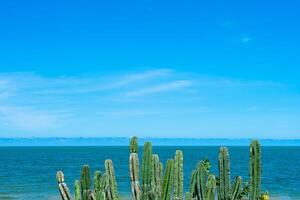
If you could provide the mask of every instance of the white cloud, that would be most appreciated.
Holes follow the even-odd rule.
[[[186,80],[179,80],[167,83],[166,83],[159,85],[149,87],[140,89],[140,90],[135,91],[126,93],[125,96],[139,96],[156,93],[160,93],[163,92],[176,90],[184,88],[191,86],[191,82]]]

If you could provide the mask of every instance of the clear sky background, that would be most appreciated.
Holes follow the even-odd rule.
[[[60,136],[64,137],[89,136],[127,136],[136,135],[143,137],[255,138],[300,138],[300,5],[298,1],[267,1],[251,0],[221,1],[152,1],[148,0],[106,1],[53,0],[49,1],[11,1],[1,1],[0,15],[0,137],[39,137]]]

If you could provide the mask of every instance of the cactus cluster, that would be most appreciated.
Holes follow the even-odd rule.
[[[75,180],[74,187],[74,198],[71,197],[69,190],[67,186],[64,182],[64,176],[62,171],[57,172],[57,179],[59,187],[60,195],[63,200],[73,200],[71,199],[78,200],[119,200],[117,189],[117,184],[115,176],[113,164],[111,160],[105,160],[105,173],[102,174],[99,170],[95,171],[93,181],[93,190],[91,187],[91,183],[90,170],[88,165],[85,165],[82,167],[80,180]]]
[[[259,143],[256,139],[250,144],[249,180],[249,184],[243,183],[242,177],[238,176],[231,183],[230,170],[230,163],[229,152],[226,147],[221,147],[219,152],[218,163],[219,174],[216,176],[210,172],[210,163],[208,159],[204,159],[197,164],[191,175],[189,191],[184,194],[183,189],[183,152],[180,150],[176,150],[174,158],[168,159],[164,169],[158,155],[153,152],[151,142],[145,142],[143,149],[141,167],[140,165],[138,151],[138,141],[136,137],[133,137],[130,142],[129,171],[131,183],[132,200],[216,200],[254,200],[269,199],[268,193],[260,193],[261,177],[261,148]],[[104,164],[105,168],[105,174],[98,171],[95,172],[93,182],[93,190],[91,186],[90,170],[88,165],[83,165],[80,180],[75,180],[75,191],[74,200],[119,200],[120,198],[118,194],[117,185],[113,164],[111,160],[105,160]],[[64,175],[60,170],[57,174],[57,178],[60,195],[63,200],[72,200],[68,187],[64,182]]]

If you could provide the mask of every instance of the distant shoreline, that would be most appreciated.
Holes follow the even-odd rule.
[[[0,138],[0,146],[128,146],[130,138],[122,137],[77,137],[71,138],[59,137],[37,138],[34,137],[30,138]],[[139,140],[141,145],[146,141],[151,140],[154,145],[159,146],[220,146],[224,145],[229,146],[248,146],[251,140],[252,139],[232,139],[218,138],[214,139],[196,138],[140,138]],[[260,139],[262,146],[300,146],[300,139]]]

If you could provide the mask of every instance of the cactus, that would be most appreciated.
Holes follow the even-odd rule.
[[[174,200],[182,200],[183,198],[183,155],[182,151],[178,150],[177,150],[175,154],[175,158],[174,177]]]
[[[230,165],[228,149],[225,147],[221,147],[220,149],[218,162],[219,172],[219,200],[229,200],[231,195],[230,190],[231,186],[230,185]]]
[[[232,189],[231,200],[238,200],[240,198],[242,190],[242,177],[238,176],[235,179],[235,181]]]
[[[250,145],[250,162],[249,166],[250,176],[250,191],[249,196],[250,200],[255,200],[259,199],[260,194],[261,174],[261,148],[259,143],[258,140],[253,140]]]
[[[146,200],[150,198],[148,197],[153,195],[149,193],[153,192],[152,191],[151,182],[152,182],[151,180],[153,176],[153,172],[152,155],[152,145],[150,142],[146,142],[144,145],[143,152],[142,171],[142,199]]]
[[[64,175],[62,171],[58,171],[56,176],[57,178],[58,186],[61,198],[63,199],[61,200],[71,200],[71,198],[70,194],[69,189],[65,183],[64,182]]]
[[[81,185],[79,180],[76,180],[74,184],[75,185],[74,190],[75,188],[75,198],[74,196],[75,200],[82,200],[82,196]]]
[[[106,183],[106,179],[105,175],[102,175],[100,171],[95,171],[94,178],[94,192],[95,200],[105,200],[105,191]]]
[[[82,200],[89,200],[90,192],[91,194],[90,185],[90,172],[89,167],[88,165],[84,165],[82,168],[81,174],[81,178],[80,180],[82,196]]]
[[[114,169],[113,165],[112,160],[105,160],[105,172],[106,176],[107,192],[108,193],[107,196],[108,200],[117,200],[119,199],[117,189],[117,184]]]
[[[130,153],[138,153],[138,138],[134,136],[134,137],[131,138],[130,145]]]
[[[160,200],[161,198],[161,191],[162,193],[161,184],[161,164],[159,160],[159,156],[157,154],[153,154],[152,157],[153,170],[152,185],[151,184],[152,190],[153,192],[156,200]]]
[[[171,198],[171,194],[173,189],[174,173],[174,161],[173,159],[169,159],[167,162],[166,168],[165,170],[163,183],[162,196],[162,200],[170,200]]]
[[[130,165],[130,169],[131,185],[131,189],[133,197],[134,200],[140,200],[141,196],[140,186],[139,179],[139,161],[138,154],[136,153],[131,153],[130,156],[129,161]]]
[[[215,199],[216,183],[216,177],[213,175],[211,173],[208,177],[206,188],[206,200],[213,200]]]

